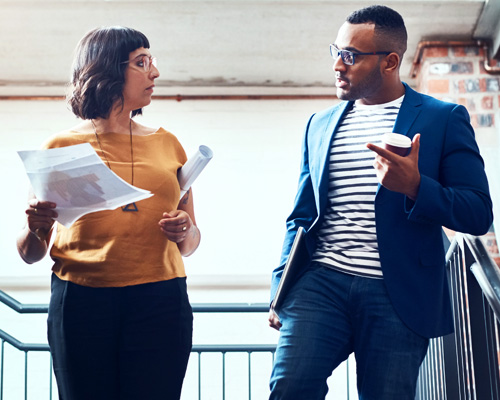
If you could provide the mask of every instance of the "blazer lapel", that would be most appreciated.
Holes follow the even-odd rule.
[[[420,113],[420,106],[422,102],[419,94],[409,87],[407,84],[403,83],[405,87],[405,97],[402,104],[396,120],[394,127],[393,132],[403,134],[409,136],[410,129],[414,122],[417,118]]]
[[[318,186],[314,185],[315,188],[318,187],[318,193],[316,193],[316,205],[318,209],[318,216],[324,207],[328,193],[329,171],[329,159],[331,143],[335,132],[343,116],[352,107],[352,102],[344,102],[333,110],[329,117],[328,121],[325,125],[323,133],[320,138],[320,143],[318,147],[318,159],[317,157],[318,172],[320,170]]]

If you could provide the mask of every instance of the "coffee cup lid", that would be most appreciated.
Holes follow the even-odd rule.
[[[407,148],[411,147],[411,139],[408,137],[404,135],[396,133],[385,133],[383,136],[382,141],[387,144],[393,146]]]

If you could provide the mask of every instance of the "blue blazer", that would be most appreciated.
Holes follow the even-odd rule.
[[[421,134],[419,157],[419,168],[421,179],[417,200],[413,201],[402,194],[391,191],[379,185],[375,199],[375,213],[377,237],[381,264],[388,293],[397,313],[406,325],[418,334],[430,338],[444,335],[453,332],[453,323],[445,263],[445,251],[442,238],[442,226],[458,232],[481,235],[487,232],[493,221],[492,205],[483,161],[479,153],[468,113],[463,106],[444,102],[416,92],[405,84],[406,93],[394,126],[394,132],[404,134],[411,138],[417,133]],[[343,116],[352,107],[352,102],[344,102],[314,115],[310,118],[305,131],[299,184],[292,213],[287,220],[287,229],[282,252],[280,266],[274,270],[271,289],[271,301],[274,296],[297,229],[300,225],[307,231],[306,240],[310,256],[315,249],[317,233],[326,212],[328,188],[329,153],[332,140]]]

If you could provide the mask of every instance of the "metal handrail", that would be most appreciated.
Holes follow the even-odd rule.
[[[18,313],[23,314],[27,314],[48,313],[48,304],[24,304],[18,301],[4,292],[5,291],[0,290],[0,301]]]
[[[422,365],[418,385],[418,400],[475,399],[491,399],[500,400],[500,361],[498,357],[500,324],[500,270],[488,253],[481,238],[457,232],[446,253],[447,270],[454,316],[454,333],[431,340],[428,353]]]
[[[270,307],[268,303],[195,303],[191,305],[194,313],[240,313],[242,312],[247,313],[255,313],[268,312]]]
[[[242,344],[234,344],[230,345],[226,344],[218,344],[216,345],[193,345],[191,352],[197,352],[195,353],[204,352],[215,352],[219,353],[236,352],[274,352],[276,348],[276,345],[270,344],[254,344],[250,345]]]
[[[491,258],[479,237],[466,234],[457,233],[456,237],[451,243],[446,255],[446,259],[450,260],[453,254],[460,245],[461,239],[465,242],[475,261],[470,267],[470,269],[495,315],[500,322],[500,269]]]
[[[191,305],[194,313],[257,313],[268,312],[269,308],[269,304],[265,303],[196,303]],[[230,345],[193,345],[192,352],[246,352],[250,351],[255,352],[274,352],[276,345],[272,344],[250,345],[240,344]],[[4,304],[20,314],[39,314],[48,312],[48,304],[23,304],[0,289],[0,302]],[[37,343],[25,343],[12,336],[6,332],[0,329],[0,338],[19,350],[26,352],[33,351],[49,351],[49,344]]]
[[[478,323],[477,317],[484,312],[477,309],[477,296],[483,295],[485,306],[489,305],[491,310],[488,325],[496,320],[497,330],[500,326],[500,270],[488,254],[480,238],[474,236],[457,233],[447,252],[446,258],[448,263],[452,262],[462,266],[462,268],[450,268],[451,279],[458,279],[456,288],[459,303],[457,307],[465,306],[468,310],[458,309],[459,316],[467,316],[467,327],[455,327],[456,339],[452,335],[432,341],[431,349],[421,370],[419,384],[419,399],[429,398],[444,399],[463,395],[461,391],[451,390],[457,385],[461,387],[469,382],[472,386],[468,388],[476,393],[478,376],[486,376],[482,366],[487,364],[496,371],[499,362],[489,359],[483,360],[485,354],[489,354],[488,346],[496,349],[498,345],[498,338],[485,337],[484,332],[476,332],[479,324],[485,331],[484,323]],[[274,353],[276,349],[276,344],[202,344],[193,346],[191,352],[198,354],[199,382],[201,378],[200,369],[202,353],[221,353],[224,371],[226,353],[248,353],[249,372],[251,352]],[[263,313],[269,310],[269,303],[194,303],[192,307],[194,313]],[[0,301],[20,314],[48,313],[48,304],[23,304],[0,290]],[[16,348],[26,353],[30,351],[49,351],[49,344],[24,343],[0,329],[0,339]],[[481,379],[481,386],[495,386],[499,380],[493,375],[487,380]],[[472,282],[475,281],[474,295],[470,290]],[[466,275],[475,276],[467,282]],[[199,383],[199,398],[201,398],[201,387]],[[462,363],[467,363],[465,371]],[[251,397],[249,384],[249,400]],[[468,320],[474,316],[474,321]],[[479,392],[484,396],[484,390]],[[467,296],[465,300],[460,296]],[[223,385],[225,376],[223,371]],[[467,337],[462,337],[464,332]],[[486,331],[486,335],[492,335]],[[473,332],[468,332],[472,328]]]
[[[192,306],[193,312],[200,313],[237,313],[241,312],[250,313],[254,313],[267,312],[269,309],[269,304],[265,303],[194,303]],[[0,289],[0,302],[1,302],[20,314],[48,313],[48,304],[24,304],[18,301]]]
[[[464,240],[468,245],[473,256],[476,261],[471,265],[470,269],[482,290],[484,295],[498,320],[500,321],[500,268],[497,266],[489,255],[483,244],[479,238],[469,235],[463,235]]]
[[[196,344],[192,346],[191,353],[197,354],[198,360],[198,399],[201,399],[202,390],[201,381],[201,358],[203,353],[220,353],[222,356],[223,386],[222,390],[223,400],[225,400],[225,374],[226,354],[231,353],[247,353],[248,359],[248,399],[252,399],[251,372],[251,358],[253,353],[271,353],[274,360],[274,353],[276,349],[276,344]],[[7,343],[24,353],[25,357],[25,376],[24,391],[26,400],[28,395],[27,376],[28,352],[51,352],[48,343],[24,343],[6,332],[0,329],[1,360],[0,375],[0,400],[3,399],[3,368],[4,344]],[[264,313],[269,311],[269,303],[201,303],[192,305],[193,312],[198,313]],[[18,313],[23,314],[39,314],[48,312],[48,304],[23,304],[1,290],[0,291],[0,301]],[[49,398],[52,398],[52,378],[51,376],[49,394]],[[52,358],[50,358],[50,369],[52,372]]]
[[[31,344],[29,343],[25,343],[17,339],[4,331],[0,329],[0,338],[14,347],[21,351],[27,352],[32,351],[49,351],[49,344],[41,344],[35,343]]]

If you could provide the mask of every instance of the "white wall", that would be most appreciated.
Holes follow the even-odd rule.
[[[197,252],[185,260],[188,275],[193,279],[209,283],[246,281],[257,280],[260,284],[269,282],[272,269],[277,265],[284,235],[285,219],[291,210],[298,177],[303,129],[310,115],[333,104],[330,100],[312,100],[184,101],[180,102],[154,100],[139,121],[147,125],[162,126],[176,135],[184,146],[189,157],[201,143],[213,148],[214,158],[193,186],[196,216],[202,233],[202,242]],[[23,225],[28,183],[22,164],[15,151],[25,149],[35,149],[50,134],[73,126],[77,121],[62,101],[0,101],[0,169],[2,189],[3,228],[0,232],[0,281],[5,283],[22,277],[23,281],[48,281],[51,263],[48,258],[35,265],[25,265],[18,255],[15,244],[16,235]]]
[[[157,57],[163,73],[158,81],[158,86],[243,86],[330,87],[332,80],[329,46],[335,39],[338,29],[351,11],[370,4],[365,0],[241,0],[235,1],[213,0],[128,0],[114,1],[92,0],[0,0],[0,51],[3,61],[0,65],[0,85],[45,85],[60,84],[67,81],[73,50],[80,38],[89,30],[97,26],[122,25],[134,27],[145,33],[151,41],[152,53]],[[409,34],[408,51],[403,60],[402,77],[411,83],[409,72],[419,40],[445,38],[471,38],[485,0],[384,0],[385,4],[396,9],[405,19]]]

